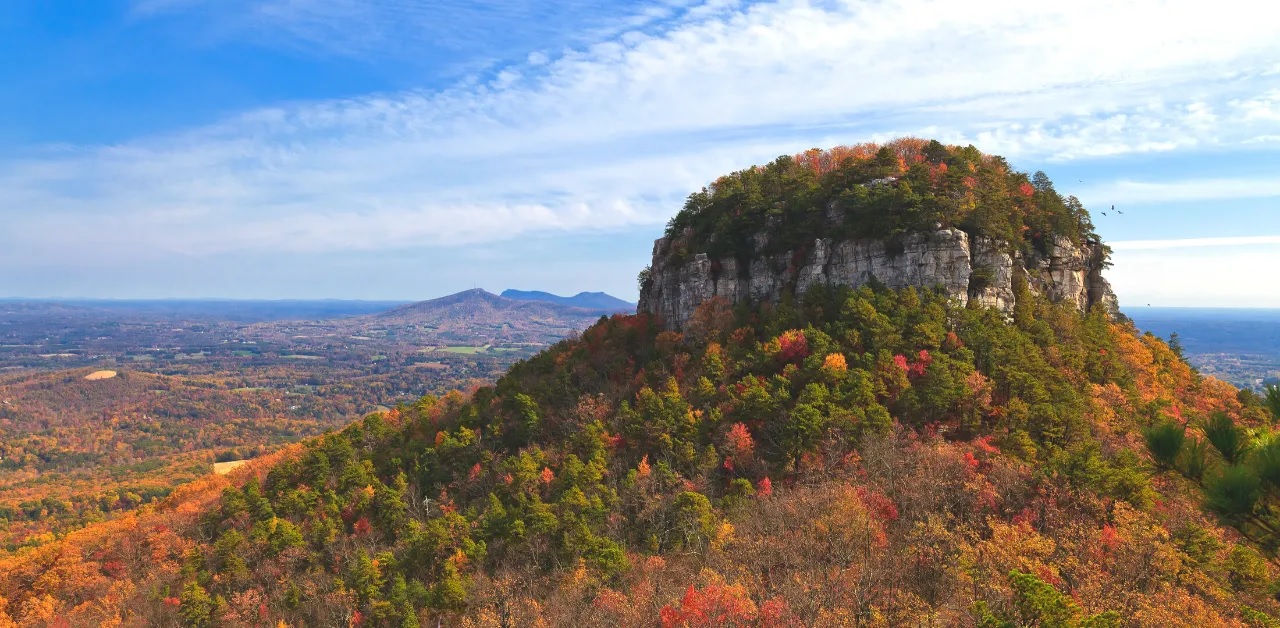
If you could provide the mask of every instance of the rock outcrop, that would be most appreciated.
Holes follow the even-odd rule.
[[[712,260],[704,253],[689,254],[679,251],[667,237],[655,241],[652,263],[642,289],[638,311],[658,315],[669,329],[682,329],[701,303],[720,296],[732,303],[776,302],[785,295],[802,293],[814,285],[859,287],[875,280],[891,288],[912,287],[938,289],[963,305],[973,301],[1011,314],[1015,304],[1015,276],[1026,277],[1028,288],[1056,302],[1071,302],[1083,311],[1099,303],[1116,312],[1116,298],[1102,273],[1107,250],[1098,242],[1078,246],[1062,236],[1046,244],[1046,252],[1027,255],[1009,252],[1010,246],[953,228],[911,235],[897,245],[878,240],[847,240],[817,239],[807,248],[773,255],[760,254],[769,241],[766,233],[756,238],[756,254],[744,268],[736,258]]]

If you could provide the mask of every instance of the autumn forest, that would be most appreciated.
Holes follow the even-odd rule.
[[[1098,305],[1085,313],[1037,294],[1021,281],[1011,313],[950,301],[932,287],[813,287],[793,298],[736,307],[712,298],[679,333],[648,314],[612,314],[550,346],[497,363],[468,357],[471,372],[423,395],[359,398],[360,386],[341,387],[344,411],[296,418],[278,388],[225,385],[229,373],[129,374],[112,382],[132,410],[113,418],[86,392],[74,423],[53,412],[21,439],[1,443],[0,541],[0,627],[17,626],[1059,626],[1280,626],[1280,389],[1258,394],[1200,374],[1173,346]],[[1088,212],[1041,173],[1028,175],[974,148],[901,140],[799,154],[726,176],[693,195],[668,226],[694,254],[741,255],[756,230],[772,224],[780,247],[812,239],[835,212],[850,236],[893,239],[943,223],[1034,251],[1050,236],[1096,239]],[[110,492],[94,492],[107,475],[83,471],[84,457],[122,473],[162,454],[169,474],[231,449],[249,463],[223,476],[193,471],[174,482],[132,476]],[[31,408],[49,391],[86,389],[85,373],[0,382]],[[9,478],[63,471],[57,492]],[[400,381],[380,372],[374,383]]]

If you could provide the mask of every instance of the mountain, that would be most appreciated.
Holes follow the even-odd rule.
[[[481,289],[472,289],[436,299],[405,305],[358,320],[363,326],[408,327],[429,329],[433,337],[442,342],[465,344],[508,343],[553,343],[594,323],[601,315],[601,311],[538,301],[517,300],[498,296]]]
[[[721,297],[731,304],[778,302],[818,285],[858,287],[871,283],[894,288],[939,288],[962,305],[971,301],[1012,314],[1020,291],[1071,303],[1085,312],[1097,303],[1116,313],[1116,298],[1103,274],[1111,250],[1100,242],[1087,213],[1075,197],[1061,197],[1043,172],[1029,178],[969,149],[951,151],[936,142],[900,141],[896,147],[857,157],[859,147],[780,158],[767,166],[740,171],[691,196],[684,209],[669,223],[666,235],[655,242],[652,265],[642,272],[639,311],[660,315],[671,329],[681,329],[701,303]],[[910,153],[915,164],[906,169],[905,154]]]
[[[1012,267],[1012,304],[963,299],[922,271],[919,284],[825,282],[754,290],[734,301],[714,294],[676,325],[659,309],[610,317],[516,365],[493,385],[402,405],[243,468],[226,478],[201,481],[149,511],[74,533],[61,542],[0,559],[0,610],[21,625],[76,624],[217,625],[884,626],[1275,626],[1280,492],[1280,406],[1196,372],[1159,338],[1139,332],[1101,300],[1083,304],[1032,284],[1037,266]],[[994,242],[1012,260],[1030,260],[1060,238],[1089,245],[1088,213],[1039,174],[1029,176],[971,148],[903,139],[887,144],[808,152],[720,178],[672,221],[672,267],[698,258],[802,263],[801,243],[832,237],[823,207],[861,215],[842,238],[882,241],[887,259],[908,253],[912,239],[951,227]],[[772,220],[777,241],[758,249],[753,237]]]
[[[601,292],[581,292],[571,297],[564,297],[541,291],[524,291],[512,289],[508,289],[500,293],[502,297],[516,300],[546,302],[573,307],[597,310],[606,313],[633,313],[637,305]]]
[[[960,303],[974,302],[1012,313],[1017,300],[1015,284],[1021,280],[1030,292],[1043,293],[1054,301],[1068,301],[1084,311],[1100,302],[1111,311],[1116,310],[1116,299],[1102,273],[1106,256],[1100,243],[1077,244],[1061,235],[1048,242],[1045,253],[1037,252],[1024,256],[1006,243],[979,236],[973,237],[959,228],[942,227],[914,234],[896,243],[880,239],[839,240],[832,238],[815,239],[808,247],[766,255],[761,250],[771,240],[768,229],[752,237],[760,245],[743,265],[745,272],[738,272],[739,259],[731,257],[711,261],[704,252],[686,260],[684,242],[659,239],[641,297],[640,311],[661,315],[673,329],[682,329],[700,304],[720,297],[732,304],[766,301],[777,302],[817,285],[858,287],[874,282],[893,288],[938,287]],[[841,214],[833,211],[833,220],[841,220]]]

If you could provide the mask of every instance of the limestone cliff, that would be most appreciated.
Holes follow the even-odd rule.
[[[1102,272],[1106,259],[1106,248],[1093,242],[1078,246],[1065,236],[1049,240],[1043,251],[1025,255],[1013,251],[1009,244],[970,235],[956,228],[913,234],[897,244],[876,240],[849,240],[815,239],[810,247],[773,255],[761,254],[768,242],[768,233],[759,234],[755,240],[757,254],[745,264],[734,258],[712,260],[704,253],[687,253],[666,237],[655,241],[652,264],[644,279],[638,311],[659,315],[669,329],[682,329],[700,303],[719,296],[733,303],[776,302],[787,294],[798,294],[815,285],[859,287],[875,280],[891,288],[937,288],[964,305],[971,301],[1011,313],[1015,303],[1015,276],[1025,276],[1029,288],[1055,302],[1069,302],[1084,310],[1100,302],[1114,313],[1117,300]]]

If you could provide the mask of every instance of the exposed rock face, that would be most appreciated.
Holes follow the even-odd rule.
[[[808,249],[773,255],[757,254],[742,273],[737,259],[710,260],[706,254],[678,256],[666,237],[656,241],[648,280],[642,290],[638,311],[659,315],[669,329],[682,329],[700,303],[720,296],[732,303],[776,302],[786,294],[799,294],[816,285],[860,287],[874,279],[891,288],[936,288],[963,305],[971,301],[1011,313],[1015,305],[1014,278],[1020,274],[1026,277],[1028,287],[1056,302],[1069,302],[1084,310],[1100,302],[1114,312],[1117,300],[1102,273],[1106,253],[1100,244],[1075,245],[1064,237],[1049,243],[1047,254],[1029,256],[1011,255],[1005,243],[974,237],[957,229],[942,229],[911,235],[894,251],[887,242],[876,240],[835,241],[817,238]],[[767,245],[767,233],[756,237],[757,252]]]

